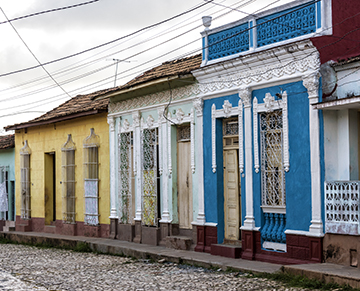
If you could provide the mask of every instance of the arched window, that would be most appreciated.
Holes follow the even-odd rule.
[[[68,138],[66,142],[61,149],[62,153],[62,196],[63,204],[62,202],[63,222],[66,223],[75,223],[75,153],[76,147],[74,142],[73,142],[71,134],[68,134]]]
[[[100,145],[99,136],[94,133],[94,129],[92,127],[90,130],[90,135],[85,139],[83,143],[84,155],[84,178],[85,200],[85,215],[84,220],[85,224],[92,225],[99,225],[98,194],[98,181],[99,183],[98,174],[99,161],[98,158],[98,149]]]
[[[25,142],[24,147],[20,149],[20,165],[21,175],[20,179],[21,187],[21,218],[24,219],[30,219],[31,217],[31,211],[30,188],[30,160],[31,150],[28,144],[27,140],[25,140]]]

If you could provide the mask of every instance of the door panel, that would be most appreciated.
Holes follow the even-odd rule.
[[[225,228],[225,239],[235,240],[239,240],[240,214],[239,184],[238,169],[238,163],[237,150],[233,149],[234,150],[224,150],[224,194]]]
[[[45,222],[46,226],[52,224],[50,223],[56,220],[56,210],[55,180],[55,153],[45,153],[45,171],[44,175],[45,181],[45,198],[44,196],[45,204]]]
[[[192,215],[193,208],[192,207],[192,182],[191,159],[191,146],[190,142],[179,142],[178,145],[178,182],[178,209],[179,227],[182,228],[191,229]]]

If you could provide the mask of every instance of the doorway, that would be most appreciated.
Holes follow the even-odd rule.
[[[225,243],[235,243],[241,239],[240,235],[241,215],[241,198],[239,178],[238,150],[239,146],[238,129],[238,123],[237,119],[227,119],[223,121],[223,156],[224,178],[224,213],[225,235]]]
[[[178,206],[178,210],[179,228],[184,229],[192,229],[192,225],[191,223],[193,218],[192,211],[193,213],[193,208],[192,181],[191,158],[190,124],[188,124],[177,127],[177,168]]]
[[[49,153],[45,153],[44,162],[45,191],[44,195],[45,205],[45,225],[52,225],[56,220],[56,198],[55,183],[56,179],[55,174],[55,152],[51,152]]]

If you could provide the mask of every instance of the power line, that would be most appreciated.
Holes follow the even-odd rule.
[[[210,0],[210,1],[203,4],[201,4],[193,8],[181,13],[154,24],[144,27],[136,31],[108,42],[99,45],[67,56],[50,61],[34,66],[14,71],[2,74],[0,74],[0,77],[8,76],[13,74],[22,72],[34,69],[43,66],[57,62],[77,56],[82,54],[99,48],[105,46],[136,34],[140,32],[160,25],[164,23],[168,22],[181,16],[191,12],[204,6],[208,4],[214,0]]]
[[[25,46],[35,59],[39,64],[41,67],[48,75],[61,90],[67,95],[71,98],[71,97],[65,90],[52,76],[41,63],[39,60],[31,50],[29,47],[18,32],[14,26],[11,21],[10,22],[7,16],[1,7],[0,8],[1,10],[7,20]]]
[[[97,2],[100,0],[94,0],[90,1],[73,5],[57,8],[43,11],[34,13],[27,15],[19,17],[14,18],[9,20],[8,18],[7,21],[0,22],[0,24],[4,24],[6,23],[15,21],[31,17],[36,16],[47,13],[63,10],[77,7],[85,5],[95,3],[93,2]]]

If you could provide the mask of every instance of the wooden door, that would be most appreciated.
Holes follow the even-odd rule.
[[[234,240],[239,240],[240,215],[239,183],[238,168],[238,158],[236,148],[231,150],[224,150],[224,204],[225,226],[225,239]]]
[[[192,182],[191,159],[191,147],[190,140],[186,142],[178,142],[178,154],[177,163],[178,167],[177,171],[178,175],[178,210],[179,226],[180,228],[191,229],[192,227],[191,223],[192,221],[192,213],[193,209],[192,204]]]
[[[45,198],[44,196],[45,202],[45,224],[49,226],[52,222],[56,220],[56,203],[55,180],[55,154],[56,153],[53,152],[49,153],[45,153],[45,171],[44,175],[45,181]]]

